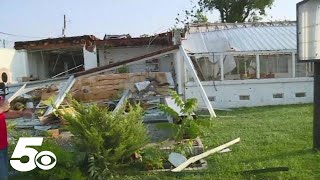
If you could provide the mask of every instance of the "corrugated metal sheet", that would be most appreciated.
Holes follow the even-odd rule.
[[[245,27],[212,31],[208,32],[199,32],[188,34],[186,35],[186,39],[182,41],[182,44],[187,51],[191,53],[223,52],[233,49],[238,52],[259,51],[279,51],[296,50],[296,25],[290,25],[288,26],[277,26],[255,27]]]

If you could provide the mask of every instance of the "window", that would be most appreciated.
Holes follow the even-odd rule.
[[[190,56],[191,59],[198,76],[201,81],[219,80],[221,79],[218,74],[219,72],[219,66],[218,61],[216,62],[214,62],[213,55],[209,55],[205,56],[205,55],[201,57]]]
[[[239,98],[241,100],[250,100],[250,95],[240,95]]]
[[[214,102],[215,100],[215,96],[210,96],[208,97],[209,101],[210,101]]]
[[[282,93],[275,93],[277,94],[273,94],[273,98],[276,99],[278,99],[283,98],[284,94]]]
[[[245,56],[235,56],[234,59],[236,65],[233,70],[225,75],[225,79],[230,80],[248,79],[252,79],[256,78],[256,56],[251,55],[247,55]]]
[[[289,63],[292,57],[292,55],[278,54],[276,55],[261,55],[260,58],[260,77],[263,78],[287,78],[291,77],[291,74],[289,72]]]
[[[306,93],[304,92],[298,92],[300,93],[296,93],[295,96],[298,98],[306,97]]]

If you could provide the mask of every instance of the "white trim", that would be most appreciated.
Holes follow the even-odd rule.
[[[293,51],[292,56],[292,78],[295,78],[296,76],[296,61],[295,54]]]
[[[224,61],[223,63],[224,56],[222,53],[220,56],[220,69],[221,81],[225,80],[224,79]]]
[[[222,55],[220,54],[229,55],[255,55],[257,54],[262,55],[279,54],[286,54],[297,53],[297,50],[295,49],[291,50],[287,50],[271,51],[247,51],[239,52],[235,51],[225,52],[211,52],[195,53],[189,53],[189,56],[200,55],[208,56],[209,55]]]
[[[260,79],[260,59],[259,54],[256,54],[256,78],[259,79]]]
[[[257,79],[239,80],[234,80],[216,81],[215,82],[209,81],[203,81],[200,83],[204,86],[219,85],[232,85],[251,84],[267,84],[277,83],[296,82],[311,82],[313,81],[313,77],[300,77],[298,78],[281,78],[263,79]],[[197,85],[193,82],[187,82],[185,87],[190,86],[195,86]]]

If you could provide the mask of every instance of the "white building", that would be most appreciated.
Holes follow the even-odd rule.
[[[296,26],[295,22],[276,22],[272,23],[263,23],[207,24],[190,24],[185,37],[182,41],[182,45],[192,59],[196,70],[213,107],[220,108],[228,108],[258,106],[288,104],[307,103],[311,103],[313,99],[313,64],[297,63],[296,58],[297,49],[296,42]],[[200,94],[192,78],[186,75],[185,81],[184,92],[186,98],[199,98],[201,107],[204,107],[204,103],[200,97]]]
[[[14,49],[4,48],[0,48],[0,74],[5,73],[8,75],[8,83],[15,83],[21,81],[21,78],[29,75],[28,62],[27,53],[23,50],[18,51]]]

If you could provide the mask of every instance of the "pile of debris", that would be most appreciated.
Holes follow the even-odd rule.
[[[65,97],[68,92],[74,98],[80,102],[85,103],[95,103],[101,106],[108,107],[108,110],[116,111],[127,101],[131,103],[139,103],[145,111],[145,122],[149,122],[168,121],[168,116],[159,110],[158,105],[165,102],[165,99],[170,96],[169,90],[174,88],[175,86],[171,73],[167,72],[144,72],[140,73],[133,73],[111,74],[96,75],[74,78],[72,75],[67,81],[54,83],[50,85],[40,86],[34,87],[24,94],[26,85],[23,86],[11,96],[11,105],[12,109],[22,111],[26,109],[35,113],[31,119],[22,117],[18,118],[14,122],[17,128],[32,129],[46,131],[50,129],[57,129],[61,124],[65,123],[53,115],[53,110],[52,103],[58,107],[62,106],[67,107],[67,103]]]

